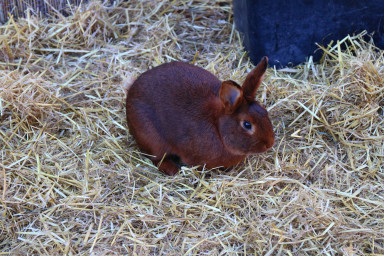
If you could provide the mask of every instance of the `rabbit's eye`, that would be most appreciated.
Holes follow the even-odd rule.
[[[242,124],[243,128],[247,130],[251,130],[252,128],[252,124],[251,123],[247,121],[243,121]]]

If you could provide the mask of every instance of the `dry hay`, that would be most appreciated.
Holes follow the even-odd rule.
[[[176,59],[192,62],[213,72],[223,79],[243,80],[245,75],[252,67],[241,47],[238,35],[234,30],[230,1],[197,0],[190,1],[129,1],[110,6],[96,1],[74,11],[72,16],[47,19],[31,17],[1,25],[0,57],[0,255],[229,255],[384,255],[384,181],[383,158],[384,52],[362,39],[362,35],[347,38],[324,48],[325,54],[321,64],[314,64],[310,59],[304,65],[279,71],[270,68],[258,96],[260,101],[268,107],[276,133],[276,145],[268,153],[251,157],[230,172],[208,171],[199,172],[194,168],[183,168],[180,174],[174,177],[165,176],[158,172],[144,156],[140,154],[126,128],[123,80],[131,80],[150,67]]]

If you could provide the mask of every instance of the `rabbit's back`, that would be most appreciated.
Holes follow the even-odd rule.
[[[133,84],[129,91],[128,97],[132,99],[145,99],[146,102],[154,106],[161,104],[161,108],[165,105],[185,105],[185,107],[197,107],[208,98],[213,97],[217,97],[220,89],[221,82],[211,73],[199,67],[183,62],[171,62],[156,67],[142,74]]]

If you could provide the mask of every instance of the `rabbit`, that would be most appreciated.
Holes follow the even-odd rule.
[[[204,166],[209,169],[217,167],[227,169],[237,164],[252,154],[265,152],[274,145],[274,134],[267,110],[258,103],[255,99],[256,92],[262,81],[268,64],[268,57],[263,57],[256,67],[249,73],[241,87],[235,82],[230,80],[222,82],[212,74],[204,69],[184,62],[173,62],[162,64],[143,73],[136,79],[127,91],[126,106],[126,112],[129,131],[135,139],[139,148],[145,153],[149,155],[151,160],[163,173],[173,176],[179,171],[179,162],[192,166]]]

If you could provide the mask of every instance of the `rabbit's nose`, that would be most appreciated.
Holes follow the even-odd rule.
[[[274,137],[272,137],[272,138],[266,141],[264,145],[265,149],[266,150],[271,149],[274,144]]]

